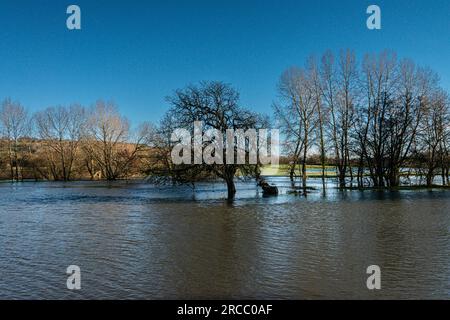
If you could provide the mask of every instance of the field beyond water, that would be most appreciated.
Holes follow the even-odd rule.
[[[262,172],[262,176],[269,176],[288,177],[290,173],[289,165],[283,164],[272,166],[267,166],[263,167]],[[322,177],[322,166],[318,165],[307,165],[307,176],[311,178],[315,178]],[[325,176],[328,178],[337,177],[336,167],[332,166],[325,166]],[[300,176],[300,167],[296,169],[296,174]]]

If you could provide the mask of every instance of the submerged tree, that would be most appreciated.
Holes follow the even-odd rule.
[[[326,129],[327,113],[328,109],[324,103],[323,94],[323,87],[321,81],[320,68],[315,58],[313,56],[308,59],[307,64],[307,69],[309,77],[309,81],[308,82],[312,92],[315,105],[316,114],[315,119],[316,134],[316,138],[320,156],[319,155],[322,174],[322,181],[323,191],[326,187],[325,179],[326,173],[325,169],[326,161]]]
[[[420,167],[424,169],[425,173],[426,183],[428,187],[432,186],[439,167],[441,168],[442,185],[448,184],[448,171],[449,163],[447,146],[450,133],[450,129],[449,125],[450,117],[448,110],[448,97],[446,93],[438,89],[427,98],[421,119],[419,124],[415,154],[415,160],[420,163]]]
[[[233,199],[236,193],[235,176],[246,177],[254,177],[259,175],[259,164],[250,164],[247,160],[242,164],[237,159],[240,154],[240,149],[245,148],[244,155],[248,159],[251,144],[248,140],[242,145],[237,141],[241,138],[245,139],[244,135],[239,136],[240,133],[244,133],[249,130],[256,130],[267,127],[268,123],[263,117],[242,107],[239,102],[239,93],[229,85],[221,82],[202,82],[198,85],[192,85],[182,89],[176,90],[174,94],[167,99],[171,106],[159,131],[160,133],[158,142],[161,161],[159,167],[166,170],[165,174],[179,182],[190,182],[195,181],[195,177],[203,177],[220,178],[226,183],[228,199]],[[193,136],[190,145],[199,144],[201,149],[213,158],[222,160],[208,163],[202,159],[195,159],[195,154],[188,154],[189,163],[176,164],[168,157],[173,141],[167,140],[176,128],[182,128],[194,133],[194,122],[201,122],[203,126],[203,139],[197,142]],[[231,136],[227,135],[227,130],[233,130],[238,134]],[[226,147],[231,142],[232,149]],[[224,140],[220,141],[219,134]]]
[[[286,145],[290,153],[291,164],[290,175],[292,181],[296,164],[301,164],[302,187],[306,188],[307,173],[306,172],[306,163],[309,151],[313,143],[313,133],[316,127],[317,98],[314,89],[309,72],[300,68],[293,67],[284,72],[281,77],[278,86],[281,101],[281,105],[275,104],[275,111],[280,128],[287,138]]]
[[[387,51],[378,54],[366,55],[360,67],[353,52],[347,50],[341,52],[336,62],[333,54],[329,51],[323,55],[320,68],[313,57],[307,60],[306,68],[291,68],[283,73],[278,87],[281,99],[275,106],[275,115],[285,137],[285,150],[291,162],[290,176],[292,181],[297,163],[302,163],[302,182],[304,187],[306,178],[306,160],[309,153],[318,149],[323,181],[325,176],[324,164],[327,157],[332,159],[336,165],[339,187],[346,187],[348,177],[352,183],[354,176],[353,166],[358,166],[357,179],[359,187],[364,185],[364,177],[368,176],[373,187],[398,187],[405,166],[415,161],[425,173],[429,186],[435,174],[440,167],[443,184],[448,183],[448,125],[445,125],[449,112],[448,101],[439,87],[437,75],[428,69],[416,66],[412,61],[404,59],[399,61],[394,53]]]
[[[126,177],[132,164],[136,159],[139,152],[143,150],[144,146],[143,142],[146,135],[145,130],[145,126],[133,137],[128,120],[119,114],[117,108],[113,103],[109,103],[102,101],[98,101],[89,114],[87,123],[82,143],[84,152],[87,154],[86,166],[98,165],[101,175],[107,180],[116,180],[120,178]],[[93,172],[93,167],[89,167],[87,170]]]
[[[24,139],[30,134],[30,123],[28,118],[28,114],[24,107],[19,102],[13,102],[10,98],[3,101],[0,110],[0,123],[1,135],[6,141],[9,168],[10,170],[10,176],[11,180],[19,181],[23,179],[22,171],[24,160],[27,153],[25,143]]]
[[[50,173],[54,180],[62,180],[67,181],[71,179],[73,166],[79,151],[80,141],[85,128],[86,117],[84,108],[78,105],[74,105],[67,108],[62,106],[54,107],[50,107],[41,112],[37,112],[34,116],[35,127],[42,144],[46,150],[45,154]]]
[[[338,186],[344,188],[357,177],[358,186],[395,187],[410,179],[411,173],[419,177],[419,182],[432,187],[440,174],[442,185],[449,185],[450,149],[450,105],[448,93],[440,87],[438,75],[434,71],[418,66],[410,60],[398,60],[393,52],[385,51],[378,54],[367,54],[359,64],[352,50],[344,50],[336,57],[328,50],[320,60],[309,57],[303,67],[292,67],[282,73],[278,83],[279,99],[274,103],[275,119],[284,139],[284,158],[289,160],[290,177],[293,186],[298,173],[305,193],[307,178],[306,163],[321,164],[322,182],[325,190],[326,164],[335,164]],[[157,128],[144,123],[138,130],[131,130],[128,120],[120,114],[114,104],[99,101],[90,111],[78,106],[48,108],[35,114],[31,123],[24,107],[8,98],[0,106],[0,165],[3,171],[1,176],[16,181],[28,178],[66,180],[87,177],[114,180],[146,173],[159,180],[193,184],[201,179],[222,178],[227,185],[228,197],[233,198],[236,192],[235,177],[259,177],[262,162],[260,158],[250,164],[251,150],[261,147],[249,138],[252,132],[268,127],[269,120],[240,106],[238,92],[229,85],[219,82],[203,82],[196,86],[190,86],[176,91],[168,100],[170,108]],[[192,164],[173,162],[173,150],[178,144],[176,131],[181,128],[194,134],[189,139],[190,146],[200,145],[200,158],[209,154],[211,159],[223,158],[223,162],[198,162],[198,153],[187,155]],[[195,137],[194,122],[202,123],[200,140]],[[227,134],[228,130],[235,130],[230,138]],[[216,135],[224,137],[221,143]]]
[[[374,186],[381,187],[387,186],[394,187],[399,185],[401,170],[410,156],[417,134],[419,125],[429,102],[429,95],[433,86],[433,81],[431,74],[422,69],[415,66],[411,61],[405,60],[398,63],[394,54],[386,52],[377,57],[373,56],[367,56],[364,63],[365,83],[365,90],[367,94],[361,113],[360,142],[370,173]]]

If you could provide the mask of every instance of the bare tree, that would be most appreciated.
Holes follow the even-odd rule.
[[[304,69],[294,67],[287,70],[283,73],[279,82],[278,89],[281,100],[281,106],[275,105],[275,111],[282,131],[287,134],[290,139],[293,139],[292,144],[294,147],[292,156],[294,164],[300,161],[301,165],[302,185],[306,189],[307,172],[306,174],[306,163],[308,152],[313,144],[312,134],[315,128],[316,123],[315,118],[317,103],[310,77]],[[291,167],[291,180],[293,176],[293,171],[295,167]]]
[[[74,162],[78,153],[79,143],[81,139],[86,119],[84,108],[78,105],[74,105],[68,108],[60,106],[47,108],[46,110],[36,113],[34,117],[37,132],[43,144],[47,150],[46,155],[51,174],[54,180],[62,180],[67,181],[71,179]]]
[[[236,136],[228,137],[227,130],[246,131],[251,129],[255,130],[267,126],[267,122],[259,115],[240,106],[239,101],[239,93],[229,85],[221,82],[202,82],[197,86],[192,85],[182,89],[176,90],[172,96],[168,97],[168,101],[172,106],[166,119],[170,119],[170,123],[166,121],[165,125],[171,124],[168,128],[163,128],[162,140],[166,139],[171,128],[183,128],[192,131],[195,120],[203,123],[205,132],[211,130],[221,133],[222,137],[235,140]],[[240,177],[256,177],[259,173],[259,165],[249,164],[240,164],[235,161],[239,146],[234,145],[232,162],[228,158],[222,159],[222,163],[213,163],[189,164],[174,165],[169,160],[170,176],[182,182],[188,182],[195,177],[203,177],[207,176],[224,180],[227,186],[228,199],[233,199],[236,193],[235,178],[238,173]],[[222,155],[226,153],[227,140],[222,146]],[[213,142],[203,141],[201,147],[206,147]]]
[[[129,123],[127,119],[119,114],[116,106],[112,103],[108,102],[98,101],[89,114],[86,128],[83,140],[83,148],[89,159],[86,163],[89,171],[93,171],[93,166],[98,165],[102,177],[108,180],[114,180],[125,177],[129,174],[132,165],[139,153],[145,147],[143,143],[146,134],[140,133],[133,137],[131,132]],[[90,164],[89,161],[95,161],[94,165]]]
[[[26,148],[24,140],[21,145],[21,139],[25,139],[30,132],[30,124],[27,112],[23,106],[20,103],[11,101],[9,98],[3,101],[0,111],[0,126],[3,137],[6,141],[11,180],[19,181],[23,179],[22,171],[24,159],[26,152]]]
[[[354,125],[357,95],[358,75],[358,71],[356,59],[354,53],[349,50],[341,52],[337,66],[335,63],[333,54],[329,51],[324,54],[322,58],[321,73],[321,81],[323,89],[323,96],[324,102],[330,114],[328,125],[328,130],[334,150],[333,154],[337,167],[340,187],[345,187],[347,173],[353,178],[353,173],[350,160],[351,156],[351,131]]]
[[[431,98],[437,87],[437,76],[430,70],[418,67],[408,60],[397,61],[396,54],[386,51],[378,55],[366,55],[360,71],[353,51],[341,51],[337,64],[330,50],[323,55],[320,70],[313,57],[307,60],[306,69],[292,68],[284,73],[280,82],[279,90],[283,103],[274,105],[276,117],[286,139],[285,144],[286,150],[291,160],[291,181],[293,177],[296,163],[302,162],[303,183],[305,179],[305,167],[307,151],[315,140],[320,152],[320,162],[322,166],[322,177],[325,177],[325,165],[327,140],[331,144],[337,168],[340,187],[346,187],[347,178],[353,181],[354,172],[352,167],[355,161],[358,165],[358,186],[364,185],[363,176],[368,172],[373,185],[377,187],[395,187],[399,185],[402,170],[410,159],[418,143],[416,138],[420,130],[427,133],[428,140],[421,143],[431,149],[428,164],[428,171],[431,175],[440,165],[443,184],[448,174],[446,160],[448,156],[448,139],[446,133],[444,99]],[[433,110],[435,118],[426,120],[425,110]],[[434,130],[433,136],[429,130]]]
[[[318,130],[317,136],[320,155],[320,162],[322,170],[322,181],[323,191],[326,187],[325,178],[326,175],[325,170],[326,155],[325,134],[325,128],[327,116],[327,109],[323,101],[323,96],[324,96],[320,73],[319,66],[315,58],[313,56],[308,59],[307,64],[307,68],[309,77],[309,81],[310,89],[313,93],[316,113],[315,122],[316,122],[315,126]]]
[[[202,177],[198,169],[194,167],[178,166],[175,165],[172,160],[171,153],[176,142],[172,140],[172,134],[177,128],[177,122],[176,115],[169,112],[164,115],[157,127],[150,130],[146,140],[150,151],[147,157],[146,169],[146,173],[151,176],[153,182],[159,183],[163,183],[167,182],[167,178],[173,184],[191,183],[193,185]]]
[[[390,137],[390,132],[388,127],[393,119],[390,117],[393,107],[394,97],[398,78],[396,56],[387,52],[383,52],[379,57],[366,55],[363,65],[363,70],[365,79],[364,86],[367,96],[359,119],[358,134],[362,151],[367,162],[374,186],[382,188],[385,184],[387,142]]]
[[[441,90],[436,88],[436,91],[431,94],[427,99],[420,122],[418,130],[418,148],[415,153],[417,159],[425,170],[426,184],[429,188],[432,186],[438,168],[441,167],[442,184],[447,185],[448,169],[448,150],[446,150],[446,141],[448,140],[449,132],[448,124],[450,119],[447,101],[447,95]]]

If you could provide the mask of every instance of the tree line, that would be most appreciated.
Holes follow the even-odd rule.
[[[234,184],[235,176],[257,178],[261,172],[261,165],[226,164],[176,165],[171,161],[171,151],[176,142],[171,139],[175,128],[192,129],[194,121],[203,121],[206,130],[215,129],[225,134],[227,129],[240,129],[244,130],[274,127],[282,130],[282,155],[292,181],[299,179],[305,188],[307,180],[307,166],[314,158],[321,167],[324,187],[327,167],[334,165],[340,187],[354,186],[395,187],[400,185],[402,177],[417,175],[424,177],[426,186],[432,186],[437,176],[441,176],[441,185],[449,185],[450,108],[449,95],[440,85],[438,74],[429,68],[419,66],[409,59],[398,59],[395,53],[387,51],[377,54],[367,54],[359,61],[352,50],[343,50],[336,55],[329,50],[319,57],[310,56],[303,66],[290,67],[282,73],[277,85],[278,95],[273,105],[273,115],[268,117],[241,105],[238,91],[227,83],[211,81],[176,90],[167,100],[170,108],[158,124],[144,123],[132,130],[129,122],[111,102],[99,101],[89,108],[78,105],[50,107],[32,114],[18,102],[5,98],[0,107],[0,178],[18,181],[25,179],[48,180],[102,179],[111,180],[149,175],[156,180],[177,183],[190,183],[209,178],[223,179],[227,185],[229,198],[233,198],[236,191]]]
[[[98,101],[92,108],[86,108],[78,105],[50,107],[31,115],[19,102],[15,102],[10,99],[5,99],[0,108],[0,128],[1,132],[0,149],[0,165],[2,178],[14,181],[21,181],[25,179],[65,181],[80,179],[99,179],[114,180],[140,173],[138,168],[141,154],[147,144],[144,140],[148,137],[147,133],[151,126],[146,123],[141,125],[138,130],[132,131],[128,120],[119,113],[117,107],[111,102]]]
[[[366,54],[360,63],[352,51],[343,49],[336,57],[330,50],[318,58],[313,56],[308,59],[303,67],[291,67],[283,73],[278,84],[279,100],[274,106],[275,116],[286,138],[285,145],[287,154],[290,158],[290,169],[291,179],[296,173],[296,168],[301,168],[300,174],[303,184],[307,183],[306,162],[309,154],[314,151],[319,154],[323,172],[328,163],[336,166],[340,187],[356,184],[360,187],[367,185],[378,187],[395,187],[400,185],[401,177],[413,174],[426,176],[426,185],[431,186],[437,173],[441,176],[443,186],[449,184],[449,146],[450,142],[449,107],[449,95],[439,84],[439,76],[433,70],[416,65],[413,61],[406,59],[399,60],[393,52],[385,51],[379,54]]]

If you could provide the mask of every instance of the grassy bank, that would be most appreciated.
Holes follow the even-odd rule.
[[[276,166],[266,166],[262,168],[262,175],[265,176],[289,177],[290,172],[289,165],[285,164],[281,164]],[[307,165],[306,169],[308,177],[313,178],[322,178],[322,167],[319,165]],[[325,178],[337,178],[336,170],[335,166],[325,166]],[[301,175],[298,167],[295,174]]]

